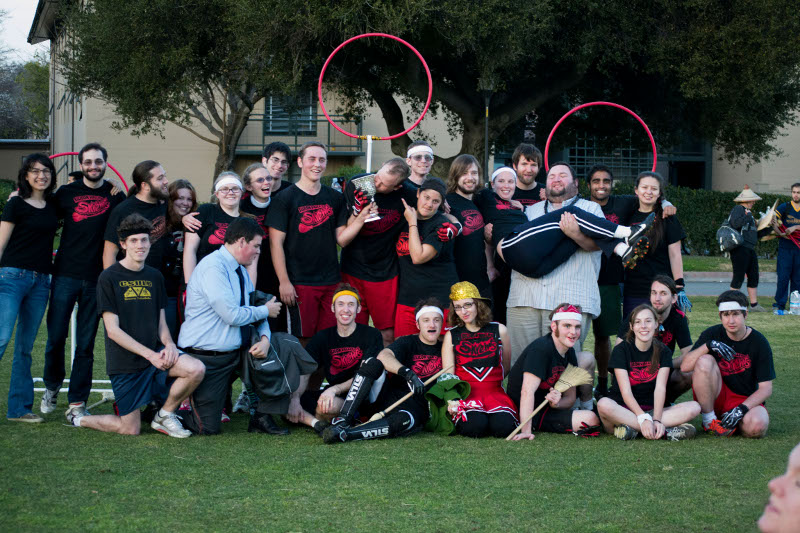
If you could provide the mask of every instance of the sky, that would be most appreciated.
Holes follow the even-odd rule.
[[[38,49],[48,54],[49,46],[47,41],[34,46],[27,43],[27,37],[31,27],[39,0],[0,0],[0,10],[6,11],[8,15],[0,27],[0,45],[10,48],[10,61],[26,62],[32,58]]]

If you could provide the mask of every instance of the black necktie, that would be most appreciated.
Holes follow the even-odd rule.
[[[237,266],[236,273],[239,280],[240,290],[240,306],[245,306],[245,292],[244,275],[242,271],[242,266]],[[245,349],[249,348],[250,336],[250,326],[240,326],[241,342],[241,347]]]

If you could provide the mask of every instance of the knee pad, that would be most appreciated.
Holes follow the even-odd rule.
[[[390,435],[395,436],[403,436],[414,432],[417,421],[413,414],[405,410],[399,410],[388,414],[386,418],[389,426]]]
[[[375,357],[370,357],[364,360],[363,360],[359,368],[358,372],[365,376],[374,380],[379,379],[384,369],[384,367],[380,360]]]

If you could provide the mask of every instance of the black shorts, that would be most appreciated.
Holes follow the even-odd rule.
[[[730,256],[733,269],[733,275],[731,283],[731,287],[738,290],[741,286],[744,280],[745,274],[747,277],[747,288],[757,288],[759,281],[759,272],[757,255],[754,250],[740,246],[730,251]]]
[[[572,409],[553,409],[548,405],[534,417],[532,421],[532,432],[542,431],[556,433],[567,433],[572,432]]]

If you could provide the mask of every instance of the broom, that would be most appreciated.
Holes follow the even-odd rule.
[[[554,389],[562,393],[573,387],[589,384],[593,383],[593,376],[587,371],[579,367],[568,365],[554,386]],[[505,439],[509,442],[516,434],[520,432],[521,428],[537,414],[549,402],[545,400]]]
[[[391,411],[413,396],[413,391],[411,391],[405,395],[387,408],[373,415],[367,422],[370,422],[382,419]],[[424,382],[426,386],[433,382],[444,373],[454,368],[452,364],[451,366],[444,368],[432,376]]]

